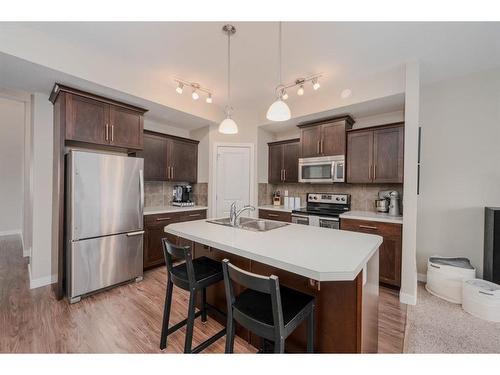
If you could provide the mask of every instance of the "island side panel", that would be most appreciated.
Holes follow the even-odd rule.
[[[361,309],[362,313],[362,321],[361,326],[362,330],[361,335],[361,353],[378,353],[378,331],[379,319],[378,321],[379,307],[379,250],[377,250],[372,257],[371,257],[363,271],[362,300],[362,305]]]
[[[251,261],[251,271],[260,274],[268,275],[273,274],[278,276],[281,284],[311,295],[315,297],[315,353],[361,353],[361,345],[362,272],[353,281],[319,282],[302,276],[257,262]],[[306,326],[303,322],[292,335],[286,339],[286,352],[306,352]],[[253,346],[257,343],[252,341]]]

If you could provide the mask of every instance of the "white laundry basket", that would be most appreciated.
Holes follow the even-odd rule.
[[[462,303],[462,285],[464,280],[474,279],[476,275],[476,270],[470,263],[469,259],[465,258],[447,257],[434,256],[429,258],[428,263],[426,289],[432,294],[450,302],[459,304]]]
[[[466,280],[463,285],[463,297],[462,306],[465,311],[479,318],[494,322],[500,322],[500,285],[480,279]]]

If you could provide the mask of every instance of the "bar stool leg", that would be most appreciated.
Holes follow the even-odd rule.
[[[285,339],[281,337],[275,340],[274,347],[274,353],[284,353],[285,341]]]
[[[173,289],[173,282],[169,279],[167,283],[166,295],[165,299],[163,319],[161,336],[160,349],[162,350],[166,348],[169,321],[171,308]]]
[[[192,290],[190,293],[188,311],[185,340],[184,353],[192,353],[192,343],[194,324],[195,316],[195,312],[196,290]]]
[[[206,304],[207,306],[206,297],[206,288],[203,288],[202,290],[202,294],[201,313],[201,321],[204,323],[208,322],[207,321],[207,315]]]
[[[309,316],[307,320],[307,329],[306,327],[307,335],[307,353],[314,353],[314,304],[313,306]]]
[[[227,324],[226,331],[226,339],[225,354],[229,354],[234,352],[234,346],[235,328],[235,324],[231,314],[228,314]]]

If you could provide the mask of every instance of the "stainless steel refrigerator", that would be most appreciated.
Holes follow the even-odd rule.
[[[71,303],[79,301],[83,295],[132,279],[141,280],[143,273],[143,214],[144,200],[143,159],[139,158],[92,152],[72,150],[66,156],[67,177],[66,186],[66,268],[66,285],[67,295]]]

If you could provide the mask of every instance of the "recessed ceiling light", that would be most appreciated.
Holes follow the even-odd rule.
[[[351,96],[352,92],[350,89],[344,89],[341,93],[341,98],[345,99]]]

